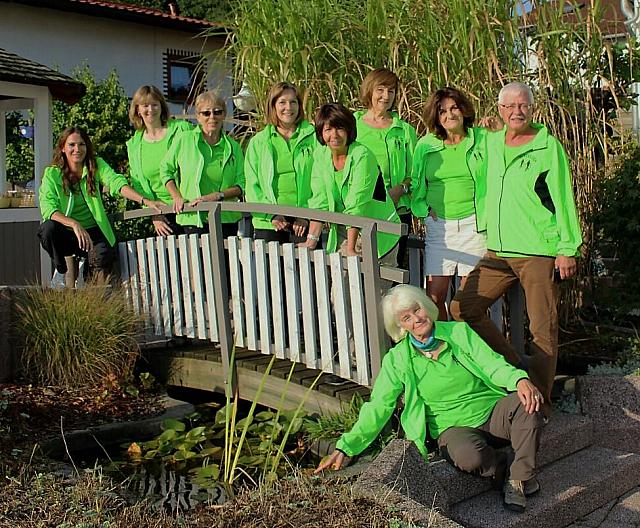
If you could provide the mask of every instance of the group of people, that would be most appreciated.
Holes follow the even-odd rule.
[[[371,443],[394,411],[397,397],[404,391],[405,404],[401,420],[405,433],[426,456],[425,441],[429,435],[455,467],[493,478],[504,491],[505,506],[522,512],[528,495],[540,489],[534,476],[536,452],[542,425],[551,412],[551,393],[557,357],[557,282],[574,275],[581,236],[566,153],[546,127],[533,123],[534,101],[530,87],[517,81],[503,87],[497,98],[502,127],[476,127],[476,110],[465,93],[453,88],[438,89],[427,101],[424,118],[430,132],[418,141],[415,129],[396,113],[399,78],[387,68],[371,71],[362,82],[361,101],[365,109],[354,114],[339,102],[321,105],[311,123],[305,119],[301,95],[297,87],[284,81],[273,86],[267,97],[266,126],[251,139],[245,152],[223,129],[227,104],[216,92],[204,92],[194,101],[198,126],[171,119],[163,95],[153,86],[142,86],[133,96],[129,116],[137,131],[127,144],[132,186],[97,156],[85,131],[74,127],[64,130],[57,144],[52,165],[45,172],[39,194],[44,222],[38,232],[43,248],[51,255],[58,273],[66,272],[65,255],[86,255],[92,247],[98,269],[108,269],[115,238],[102,204],[100,186],[155,210],[169,204],[173,212],[152,217],[158,236],[208,231],[207,216],[184,207],[207,201],[240,200],[255,203],[301,207],[411,224],[413,216],[425,222],[427,297],[421,289],[403,285],[391,289],[383,299],[385,326],[397,345],[385,356],[380,374],[354,428],[338,441],[338,450],[317,469],[341,468],[345,456],[357,455]],[[304,218],[254,213],[253,237],[356,256],[361,252],[358,227],[325,224]],[[532,339],[527,355],[519,355],[487,316],[488,307],[518,280],[524,289]],[[379,232],[377,238],[379,263],[394,266],[405,258],[406,238]],[[239,213],[222,212],[223,236],[236,235]],[[447,311],[446,301],[452,276],[457,274],[462,282]],[[515,453],[511,458],[493,447],[510,442]]]

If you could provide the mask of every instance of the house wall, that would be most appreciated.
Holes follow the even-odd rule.
[[[164,85],[163,68],[163,53],[169,49],[191,51],[205,54],[214,53],[209,61],[208,89],[219,89],[226,98],[232,95],[232,85],[227,64],[220,56],[219,52],[223,44],[223,38],[202,38],[193,33],[60,11],[51,9],[0,2],[0,47],[29,59],[39,62],[69,75],[74,68],[86,61],[99,79],[104,78],[115,68],[128,97],[142,84],[153,84],[162,89]],[[171,104],[172,113],[182,113],[182,105]]]

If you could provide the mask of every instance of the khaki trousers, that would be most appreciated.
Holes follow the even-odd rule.
[[[542,415],[538,412],[528,415],[515,392],[498,401],[488,420],[479,427],[452,427],[443,432],[437,440],[442,456],[456,467],[464,471],[484,477],[493,477],[499,465],[505,458],[505,454],[494,449],[511,445],[515,455],[510,467],[510,478],[523,481],[530,480],[535,474],[537,453],[542,429]]]
[[[522,358],[489,318],[487,311],[490,306],[518,281],[523,286],[532,342],[528,346],[529,359],[528,364],[529,373],[532,381],[546,398],[543,407],[545,414],[549,415],[551,410],[550,399],[556,369],[558,350],[558,314],[557,309],[558,293],[557,286],[553,280],[555,261],[554,257],[536,257],[508,258],[498,257],[493,251],[488,251],[468,276],[464,288],[458,291],[450,306],[450,311],[455,320],[467,322],[485,341],[494,350],[504,356],[506,360],[516,366],[522,365]]]

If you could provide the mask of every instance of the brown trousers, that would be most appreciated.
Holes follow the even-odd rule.
[[[455,320],[467,322],[485,341],[494,350],[502,355],[511,363],[517,366],[522,365],[523,360],[490,319],[487,313],[488,308],[519,280],[524,290],[532,340],[528,347],[529,356],[528,367],[531,379],[545,397],[543,409],[548,416],[551,410],[550,399],[556,369],[558,350],[558,314],[557,309],[558,291],[553,279],[555,261],[554,257],[536,257],[508,258],[498,257],[493,251],[488,251],[468,276],[464,288],[458,291],[450,306],[450,311]]]
[[[442,456],[459,469],[474,474],[485,477],[493,477],[498,466],[505,455],[494,449],[511,444],[515,455],[510,468],[510,478],[523,481],[528,480],[534,476],[536,467],[536,459],[542,428],[542,415],[538,412],[528,415],[515,392],[498,401],[488,420],[479,427],[452,427],[443,432],[437,440]]]

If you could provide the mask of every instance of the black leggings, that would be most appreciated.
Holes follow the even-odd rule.
[[[38,227],[37,236],[43,248],[53,260],[55,268],[58,272],[63,274],[67,272],[66,256],[88,257],[89,267],[110,272],[114,261],[114,250],[98,226],[86,229],[93,243],[93,249],[88,253],[80,249],[77,238],[73,230],[54,220],[47,220]]]

